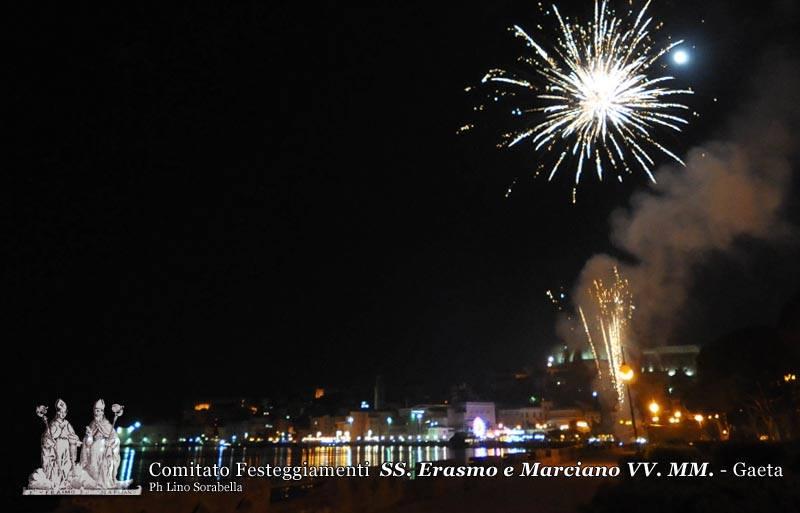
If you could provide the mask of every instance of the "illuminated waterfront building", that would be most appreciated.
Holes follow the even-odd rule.
[[[699,346],[693,345],[671,345],[642,350],[640,359],[641,373],[667,373],[670,377],[681,374],[691,377],[695,375],[696,371],[696,361],[700,350]]]
[[[495,402],[477,401],[467,401],[452,405],[448,410],[448,426],[458,431],[465,432],[470,432],[476,418],[481,418],[486,427],[492,427],[496,425]]]

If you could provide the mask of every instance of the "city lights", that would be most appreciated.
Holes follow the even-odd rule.
[[[472,429],[474,436],[480,439],[486,437],[486,424],[484,420],[479,417],[475,417],[472,424]]]
[[[620,365],[619,373],[619,377],[625,382],[630,382],[634,377],[634,372],[632,368],[626,364]],[[596,396],[597,392],[593,392],[593,396]]]

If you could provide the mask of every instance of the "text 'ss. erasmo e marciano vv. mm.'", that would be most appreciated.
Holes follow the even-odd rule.
[[[524,462],[520,465],[507,467],[442,465],[425,461],[413,467],[404,462],[385,462],[379,467],[370,467],[369,462],[351,466],[312,466],[305,463],[296,466],[252,465],[245,462],[238,462],[231,466],[205,465],[166,466],[156,461],[149,465],[149,475],[154,478],[267,478],[287,480],[300,480],[304,478],[329,477],[368,477],[375,475],[382,477],[405,477],[414,474],[417,478],[434,477],[569,477],[606,478],[624,475],[651,477],[712,477],[716,474],[727,474],[737,477],[782,477],[782,467],[773,465],[752,466],[744,462],[738,462],[730,469],[723,468],[712,469],[709,463],[678,463],[630,462],[623,466],[611,465],[583,465],[580,461],[570,465],[544,465],[538,462]]]

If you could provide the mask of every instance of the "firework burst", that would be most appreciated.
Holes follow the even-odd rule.
[[[621,171],[631,173],[629,166],[639,167],[655,182],[652,172],[655,161],[651,153],[656,150],[683,164],[681,159],[654,138],[656,129],[668,129],[680,132],[682,126],[689,122],[680,115],[689,107],[670,100],[673,96],[692,93],[691,89],[671,89],[664,85],[674,77],[652,75],[652,65],[661,57],[683,41],[677,41],[659,48],[652,41],[649,30],[656,23],[646,14],[649,0],[638,13],[632,10],[624,17],[616,16],[606,1],[595,1],[593,21],[582,23],[564,18],[555,5],[551,8],[558,22],[559,34],[552,49],[546,49],[518,25],[511,28],[515,36],[524,40],[531,53],[521,60],[534,71],[535,79],[528,80],[501,69],[493,69],[483,77],[482,83],[512,88],[511,95],[521,90],[534,95],[536,105],[527,109],[515,108],[513,112],[516,116],[534,115],[536,119],[521,130],[505,134],[503,145],[510,147],[527,140],[532,142],[536,151],[545,151],[553,155],[554,162],[547,178],[551,180],[564,162],[575,162],[575,184],[579,184],[584,167],[593,166],[599,179],[603,179],[604,165],[617,171],[617,180],[622,180]]]

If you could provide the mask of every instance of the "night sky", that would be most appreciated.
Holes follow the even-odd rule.
[[[456,135],[456,128],[474,119],[466,86],[476,84],[488,68],[512,64],[521,47],[506,30],[513,22],[531,26],[540,21],[532,2],[505,1],[475,5],[404,2],[363,7],[308,3],[282,7],[265,2],[209,6],[58,6],[14,13],[9,56],[10,164],[4,167],[4,270],[6,369],[20,372],[9,389],[34,424],[33,406],[66,396],[79,408],[98,396],[147,411],[170,407],[179,399],[201,394],[269,396],[306,393],[312,386],[370,386],[376,374],[384,374],[391,394],[401,397],[411,384],[443,397],[448,384],[538,363],[556,341],[554,311],[544,295],[546,288],[571,287],[588,256],[610,249],[608,216],[647,182],[644,176],[599,184],[590,175],[572,206],[568,173],[554,183],[531,179],[537,156],[526,146],[503,152],[495,148],[507,118],[498,114],[469,135]],[[675,74],[697,90],[690,105],[702,115],[683,136],[668,139],[679,152],[713,137],[753,84],[747,75],[767,49],[796,47],[796,7],[790,2],[735,3],[659,1],[652,8],[670,33],[695,45],[691,62]],[[741,261],[721,260],[699,272],[698,291],[680,343],[703,343],[742,324],[774,321],[786,299],[800,287],[796,268],[779,275],[797,255],[796,245],[756,247]],[[589,13],[588,2],[562,4],[562,11]],[[734,286],[728,277],[745,270],[745,277]]]

